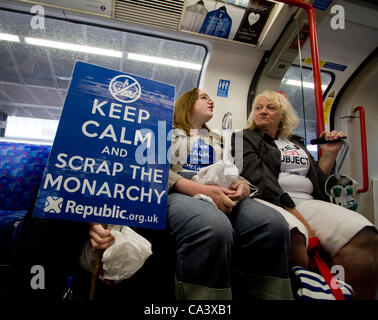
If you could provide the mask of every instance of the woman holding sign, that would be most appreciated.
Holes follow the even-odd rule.
[[[214,163],[222,151],[220,136],[209,130],[206,124],[213,116],[214,104],[211,98],[202,90],[195,88],[181,95],[176,102],[174,112],[174,126],[171,151],[171,163],[167,212],[168,229],[174,241],[176,253],[176,295],[178,299],[230,299],[234,298],[269,299],[291,299],[292,295],[288,273],[289,235],[288,225],[285,220],[279,213],[249,197],[251,193],[249,183],[241,177],[227,189],[216,185],[204,185],[190,179],[199,169]],[[93,224],[90,232],[92,244],[95,248],[106,248],[111,242],[112,238],[101,226]]]

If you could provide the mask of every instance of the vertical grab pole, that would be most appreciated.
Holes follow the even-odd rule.
[[[321,87],[320,63],[319,59],[318,44],[317,38],[316,25],[315,12],[311,4],[300,0],[277,0],[277,1],[305,9],[307,12],[309,24],[310,34],[311,53],[313,66],[313,74],[315,90],[315,100],[317,116],[317,129],[318,137],[325,129],[324,121],[323,104],[323,99]]]
[[[313,74],[315,90],[315,99],[317,114],[317,123],[318,137],[325,129],[324,120],[323,103],[323,99],[321,86],[320,62],[319,58],[317,37],[316,28],[316,23],[315,14],[314,10],[310,4],[308,11],[307,9],[309,21],[311,48],[311,52],[313,64]]]
[[[369,185],[368,165],[367,148],[366,132],[365,115],[365,111],[363,107],[359,106],[354,109],[354,111],[359,111],[360,115],[360,126],[361,144],[362,166],[363,183],[363,187],[358,189],[357,192],[359,193],[363,193],[367,191],[368,191]]]

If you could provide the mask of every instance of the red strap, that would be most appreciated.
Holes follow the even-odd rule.
[[[320,242],[318,238],[314,237],[309,238],[309,242],[308,246],[309,256],[313,261],[315,263],[318,270],[328,284],[333,294],[337,300],[345,300],[344,294],[342,292],[336,281],[333,281],[333,286],[332,283],[333,275],[327,265],[321,257],[319,253],[320,247]]]

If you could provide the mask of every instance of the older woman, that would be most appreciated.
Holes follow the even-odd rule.
[[[321,145],[322,155],[317,163],[306,149],[301,138],[291,135],[298,123],[298,118],[288,99],[281,93],[270,91],[265,91],[255,97],[248,121],[248,128],[233,136],[233,146],[237,149],[238,138],[243,140],[243,166],[241,175],[262,190],[260,198],[272,204],[275,208],[280,207],[286,210],[283,214],[287,217],[287,211],[292,215],[288,219],[292,234],[292,248],[291,259],[295,262],[307,266],[306,243],[308,237],[315,236],[319,238],[322,246],[331,259],[331,264],[343,266],[346,276],[345,280],[353,286],[356,298],[374,298],[376,293],[378,281],[378,234],[374,226],[360,214],[331,203],[324,190],[324,184],[334,164],[338,152],[342,146],[342,142],[337,142]],[[332,141],[347,137],[341,132],[333,131],[321,133],[327,141]]]
[[[273,209],[250,198],[250,184],[241,177],[227,189],[216,185],[203,185],[191,179],[201,167],[214,163],[221,154],[221,137],[209,130],[206,124],[213,116],[214,104],[211,98],[202,90],[195,88],[181,95],[176,102],[174,112],[174,127],[171,151],[171,163],[167,212],[168,230],[174,241],[176,252],[176,296],[181,299],[230,299],[235,297],[269,299],[291,299],[292,295],[288,273],[288,258],[290,237],[286,220]],[[93,225],[91,229],[92,245],[97,248],[105,243],[95,243],[101,226]],[[204,195],[212,199],[213,204],[193,196]]]

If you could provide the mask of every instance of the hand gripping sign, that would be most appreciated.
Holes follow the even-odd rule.
[[[76,62],[56,135],[47,166],[44,173],[33,215],[38,217],[131,226],[165,230],[166,220],[166,207],[168,188],[169,162],[167,158],[167,150],[169,150],[174,102],[174,86],[82,62]]]

